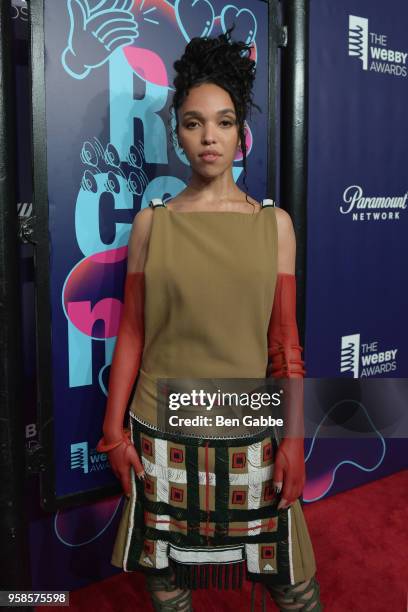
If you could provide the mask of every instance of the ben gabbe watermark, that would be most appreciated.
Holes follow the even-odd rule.
[[[169,411],[178,411],[182,408],[189,408],[194,407],[202,410],[205,414],[197,414],[193,416],[181,416],[177,414],[170,414],[168,418],[169,425],[173,427],[226,427],[239,427],[243,425],[247,427],[266,427],[283,426],[283,419],[270,414],[266,415],[257,413],[264,407],[279,407],[281,403],[281,395],[283,391],[271,393],[263,392],[242,393],[232,392],[223,392],[219,389],[213,393],[200,389],[193,389],[189,392],[171,392],[168,397],[168,405]],[[210,415],[205,413],[211,412],[220,407],[229,408],[242,407],[243,413],[238,416],[233,416],[229,413]],[[244,409],[249,409],[256,412],[257,414],[245,414]]]
[[[160,418],[159,427],[165,431],[182,435],[205,437],[241,437],[250,436],[272,428],[283,429],[284,423],[282,401],[285,394],[282,386],[272,379],[219,379],[159,379],[157,385],[158,414]]]

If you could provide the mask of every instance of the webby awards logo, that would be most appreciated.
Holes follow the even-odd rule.
[[[340,372],[353,378],[377,377],[382,375],[386,375],[397,369],[397,348],[384,350],[380,350],[378,340],[362,343],[360,337],[360,332],[355,334],[345,335],[341,337],[341,345]]]
[[[90,449],[87,441],[70,444],[70,458],[71,470],[78,470],[86,474],[97,471],[100,471],[108,468],[109,466],[106,453],[100,453],[94,449]]]
[[[361,61],[363,70],[373,71],[379,73],[384,73],[399,77],[407,77],[407,62],[408,52],[388,48],[388,41],[386,35],[373,32],[369,32],[369,19],[362,17],[353,15],[349,15],[348,42],[348,55],[356,58]]]

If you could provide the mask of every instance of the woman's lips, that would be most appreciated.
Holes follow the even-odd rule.
[[[201,159],[206,162],[213,162],[219,158],[220,157],[219,155],[211,154],[203,154],[202,156],[201,154]]]

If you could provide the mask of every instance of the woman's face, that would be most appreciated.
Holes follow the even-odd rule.
[[[217,85],[210,83],[205,83],[192,88],[178,112],[179,125],[178,130],[178,139],[193,169],[201,175],[210,176],[216,176],[231,167],[236,156],[239,143],[239,139],[237,119],[233,102],[229,93]],[[215,156],[203,156],[207,151],[215,153]]]

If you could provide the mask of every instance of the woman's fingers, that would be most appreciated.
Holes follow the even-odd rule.
[[[121,482],[123,492],[129,499],[131,492],[131,469],[133,468],[138,478],[144,480],[146,475],[143,465],[133,443],[125,445],[125,444],[118,447],[109,452],[108,456],[111,468],[115,475]]]
[[[145,474],[144,473],[144,468],[141,461],[139,456],[135,447],[133,445],[131,453],[131,458],[132,464],[138,477],[140,477]]]
[[[287,493],[287,474],[288,466],[285,455],[281,453],[278,449],[275,459],[274,467],[273,480],[273,484],[278,495],[282,492],[282,497],[278,505],[278,509],[281,508],[284,501],[283,499]]]
[[[284,439],[279,446],[276,455],[274,473],[274,483],[283,480],[283,487],[280,502],[279,500],[278,509],[286,509],[297,500],[302,493],[305,482],[305,469],[303,440],[288,439]]]
[[[286,477],[282,493],[281,499],[278,505],[278,509],[285,509],[295,502],[301,494],[303,489],[302,482],[298,479],[292,478],[289,473]]]
[[[281,481],[275,481],[274,479],[273,484],[274,488],[276,493],[279,494],[281,493],[283,485],[283,482]]]
[[[121,482],[123,491],[126,496],[129,497],[131,493],[130,476],[130,472],[128,469],[128,473],[122,475]]]

